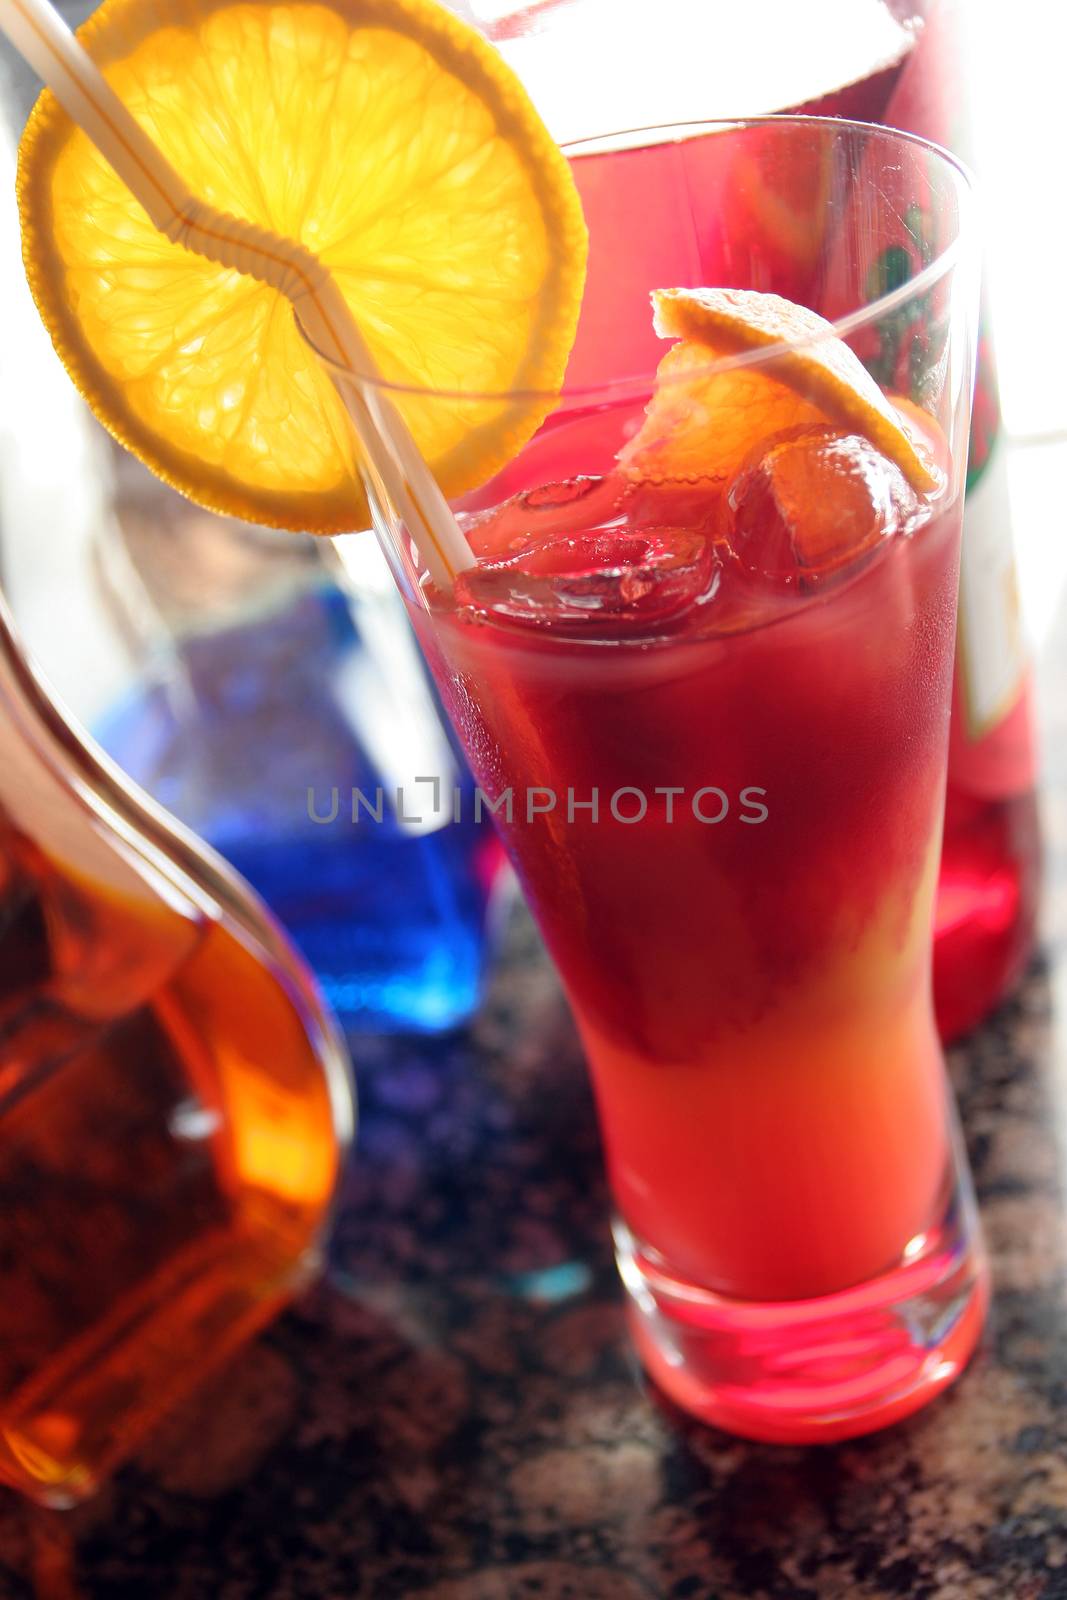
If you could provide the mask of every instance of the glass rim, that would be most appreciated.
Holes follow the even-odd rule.
[[[827,323],[826,328],[800,345],[786,340],[716,358],[697,371],[708,376],[774,363],[791,350],[816,347],[831,339],[845,339],[895,311],[915,297],[928,292],[973,251],[975,183],[969,167],[945,147],[918,134],[856,119],[788,113],[701,119],[612,130],[568,141],[559,146],[565,156],[636,147],[637,136],[660,135],[658,139],[646,138],[643,144],[677,142],[711,133],[727,133],[757,126],[807,127],[874,136],[886,142],[913,146],[940,159],[955,175],[960,214],[955,236],[920,271],[897,287]],[[654,367],[638,373],[623,374],[597,383],[567,384],[566,377],[557,388],[514,388],[499,390],[450,388],[398,382],[379,375],[360,372],[326,354],[306,332],[297,316],[293,317],[298,334],[328,370],[345,379],[388,394],[456,402],[487,402],[528,404],[601,403],[647,394],[653,382],[663,385]],[[691,382],[696,372],[689,370],[665,382]],[[629,146],[618,141],[633,140]]]

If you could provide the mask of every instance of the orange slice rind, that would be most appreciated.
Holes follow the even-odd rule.
[[[750,443],[779,429],[821,421],[862,436],[899,468],[913,489],[928,494],[940,483],[898,414],[848,345],[834,335],[832,325],[813,311],[775,295],[743,289],[662,289],[652,295],[656,333],[679,341],[659,365],[656,388],[643,425],[620,459],[629,473],[661,478],[699,476],[700,461],[711,462],[704,470],[714,476],[736,467],[739,457],[733,443],[744,435]],[[708,370],[717,359],[763,349],[777,352],[765,362],[717,373]]]

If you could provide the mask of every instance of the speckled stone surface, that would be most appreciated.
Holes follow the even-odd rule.
[[[570,1024],[536,940],[520,915],[490,1004],[471,1036],[414,1049],[382,1044],[361,1049],[363,1123],[338,1222],[328,1277],[158,1432],[149,1449],[93,1502],[68,1515],[37,1512],[0,1493],[0,1597],[12,1600],[374,1600],[419,1596],[431,1600],[826,1600],[903,1596],[917,1600],[1059,1600],[1067,1595],[1067,1390],[1064,1092],[1057,1074],[1057,989],[1064,961],[1056,930],[1018,1000],[952,1059],[996,1272],[996,1309],[980,1355],[958,1388],[916,1419],[863,1442],[812,1451],[748,1446],[684,1421],[643,1384],[628,1345],[605,1225],[607,1207],[592,1106]]]

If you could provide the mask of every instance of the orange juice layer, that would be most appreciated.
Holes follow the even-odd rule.
[[[583,1037],[598,1094],[607,1158],[618,1206],[637,1239],[665,1258],[674,1273],[726,1295],[758,1300],[805,1298],[859,1283],[893,1266],[911,1241],[931,1226],[948,1173],[947,1109],[940,1052],[930,1017],[926,948],[937,857],[934,838],[927,871],[911,899],[910,932],[901,943],[900,905],[890,893],[885,910],[857,943],[845,936],[835,955],[825,950],[820,975],[776,992],[764,1016],[713,1037],[685,1063],[658,1063],[584,1022]]]

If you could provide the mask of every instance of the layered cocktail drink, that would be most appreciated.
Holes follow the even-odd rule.
[[[864,1430],[912,1410],[960,1369],[977,1336],[986,1294],[930,1001],[930,935],[942,824],[961,515],[959,456],[963,352],[946,329],[936,356],[942,390],[929,410],[873,388],[882,422],[842,408],[819,372],[844,349],[834,330],[764,293],[656,292],[663,336],[678,335],[652,381],[564,399],[520,458],[458,511],[477,563],[447,592],[417,574],[408,597],[425,652],[564,983],[592,1071],[617,1215],[615,1242],[646,1366],[688,1410],[760,1438],[816,1440]],[[790,355],[726,326],[733,314],[795,330]],[[812,248],[808,274],[840,295],[839,242]],[[763,159],[787,133],[782,123],[749,129]],[[703,302],[726,314],[700,333]],[[706,135],[698,163],[715,167],[714,138]],[[896,427],[922,467],[893,446]]]
[[[783,1300],[825,1294],[877,1274],[930,1224],[949,1164],[943,1072],[929,1012],[929,928],[941,822],[959,527],[958,505],[893,508],[900,477],[864,440],[818,429],[756,444],[754,465],[738,482],[691,493],[671,512],[656,493],[618,478],[573,479],[532,490],[468,533],[477,549],[508,548],[462,578],[452,601],[433,603],[426,648],[571,999],[595,1080],[616,1198],[632,1234],[695,1282],[744,1299]],[[878,540],[833,570],[785,566],[807,517],[826,518],[828,503]],[[782,515],[790,488],[799,496],[792,530]]]

